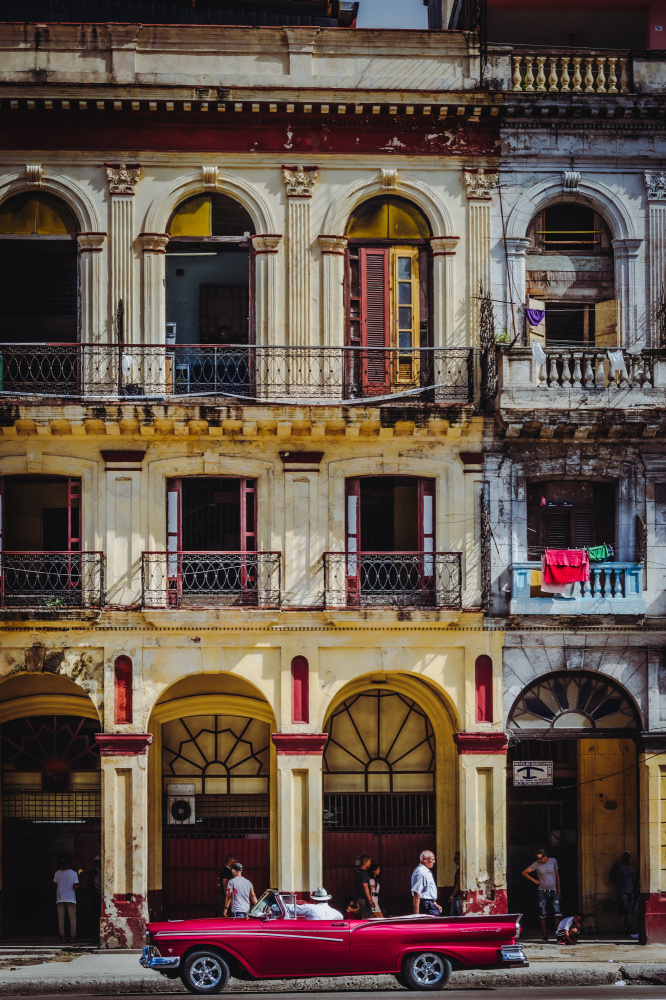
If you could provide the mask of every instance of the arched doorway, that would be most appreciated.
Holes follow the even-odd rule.
[[[450,812],[443,823],[441,804],[436,801],[436,790],[447,784],[455,790],[455,771],[443,757],[440,739],[442,727],[436,737],[438,712],[426,711],[405,686],[397,684],[396,688],[385,686],[362,688],[335,704],[324,726],[329,735],[323,758],[324,821],[324,883],[339,904],[354,889],[354,867],[361,853],[368,853],[383,866],[380,878],[382,908],[392,913],[408,912],[410,876],[422,850],[439,848],[452,854],[456,833],[457,795],[451,795]],[[437,700],[433,697],[427,701],[434,708]]]
[[[2,802],[2,892],[3,906],[2,935],[9,938],[43,936],[57,938],[57,921],[52,879],[61,857],[68,856],[80,879],[77,913],[78,938],[97,940],[99,933],[99,902],[87,887],[87,877],[101,849],[101,789],[100,756],[95,736],[100,730],[98,715],[93,703],[71,680],[55,675],[18,674],[0,684],[0,735]]]
[[[508,714],[508,727],[513,736],[508,756],[508,888],[510,912],[523,912],[525,927],[538,927],[534,888],[520,873],[535,860],[537,849],[544,848],[559,862],[563,912],[583,911],[587,916],[586,928],[600,932],[621,932],[622,920],[609,872],[623,850],[630,850],[638,867],[637,753],[633,735],[640,730],[639,714],[631,698],[618,684],[602,674],[572,670],[551,673],[533,683],[521,693]],[[552,784],[515,786],[513,763],[522,768],[536,762],[552,765]]]
[[[151,757],[151,829],[154,839],[151,845],[151,913],[161,913],[166,920],[220,915],[218,876],[230,853],[243,863],[245,873],[260,894],[270,883],[270,840],[274,819],[271,773],[275,763],[269,734],[276,729],[270,707],[250,683],[229,675],[186,678],[167,689],[153,711],[150,727],[155,740]]]

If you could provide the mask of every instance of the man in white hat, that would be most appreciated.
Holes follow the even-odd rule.
[[[309,920],[343,920],[343,916],[340,912],[328,905],[328,902],[332,897],[322,886],[309,893],[313,903],[308,903],[298,904],[297,909],[298,917],[304,917]]]

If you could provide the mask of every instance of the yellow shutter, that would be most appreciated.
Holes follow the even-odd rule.
[[[595,303],[595,346],[613,348],[618,346],[618,331],[619,327],[618,316],[619,301],[615,299]]]
[[[211,212],[211,201],[209,196],[202,196],[189,199],[179,207],[173,217],[170,228],[170,236],[176,236],[206,237],[212,235]]]

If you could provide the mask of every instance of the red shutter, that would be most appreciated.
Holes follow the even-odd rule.
[[[358,606],[360,593],[360,560],[358,554],[361,546],[360,525],[360,478],[348,478],[346,482],[346,589],[348,606]]]
[[[181,544],[182,506],[181,501],[181,479],[167,480],[167,583],[169,599],[169,603],[179,606],[182,583],[181,565],[179,555]]]
[[[476,659],[475,666],[476,719],[477,722],[493,722],[493,702],[492,679],[493,666],[491,658],[486,655],[481,655]]]
[[[361,311],[361,347],[374,349],[363,352],[363,362],[362,369],[364,385],[380,391],[389,391],[389,353],[387,349],[390,343],[389,316],[389,248],[359,248]]]
[[[80,511],[81,485],[79,479],[69,478],[68,481],[68,552],[81,552],[81,524]]]
[[[257,551],[256,524],[256,479],[241,479],[240,488],[240,518],[241,552],[246,553],[253,553]],[[256,558],[246,559],[242,557],[241,570],[241,586],[245,589],[251,587],[256,589],[257,579],[257,563]]]
[[[434,493],[435,481],[431,479],[419,479],[419,550],[424,553],[424,563],[423,574],[425,578],[432,578],[434,574],[435,528],[435,498]]]
[[[127,724],[132,723],[132,701],[133,671],[131,658],[122,654],[116,659],[114,668],[115,724]]]

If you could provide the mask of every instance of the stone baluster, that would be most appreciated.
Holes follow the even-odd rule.
[[[513,62],[513,74],[512,78],[513,88],[512,86],[513,91],[522,91],[522,83],[521,68],[522,56],[518,55],[512,56]]]
[[[591,591],[591,587],[592,569],[591,571],[589,580],[583,581],[582,586],[582,594],[581,596],[583,600],[591,600],[592,595]]]
[[[558,91],[558,81],[557,70],[558,58],[555,56],[549,56],[549,65],[550,69],[548,82],[550,91]]]
[[[630,384],[628,380],[628,369],[629,365],[625,355],[625,360],[624,362],[625,366],[618,375],[618,387],[621,389],[626,389],[630,387]]]
[[[610,579],[607,583],[607,594],[609,589],[608,584],[610,581],[610,598],[622,597],[621,584],[621,569],[616,569],[606,574]]]
[[[561,65],[560,88],[561,92],[570,92],[569,60],[569,56],[563,56],[561,59]]]
[[[573,387],[582,387],[581,374],[581,359],[582,355],[578,352],[574,352],[573,357]]]
[[[606,87],[605,66],[606,61],[605,57],[597,57],[596,61],[597,65],[597,76],[596,87],[597,93],[607,93]]]
[[[620,91],[623,95],[629,92],[628,83],[628,78],[627,65],[628,61],[627,57],[620,57],[620,66],[621,70],[620,81]]]
[[[582,92],[581,81],[582,83],[581,70],[581,62],[582,60],[580,56],[574,56],[572,60],[574,69],[573,76],[573,92],[578,93]]]
[[[616,69],[617,57],[609,57],[608,60],[609,66],[608,89],[608,93],[618,93]]]
[[[584,361],[584,385],[586,388],[590,388],[594,387],[594,379],[593,356],[586,354]]]
[[[592,70],[592,66],[594,61],[593,57],[585,57],[585,74],[584,79],[585,87],[584,89],[586,93],[594,93],[594,80]]]
[[[606,386],[606,381],[604,367],[604,353],[600,353],[596,355],[596,386],[601,388]]]
[[[557,355],[548,353],[547,357],[548,375],[548,387],[551,389],[555,389],[559,388],[559,382],[557,366]]]
[[[545,56],[537,56],[536,59],[537,66],[536,89],[537,92],[546,92],[544,66],[546,58]]]
[[[526,55],[525,58],[526,67],[525,80],[525,84],[524,88],[525,92],[534,92],[533,57],[530,55]]]
[[[643,384],[643,388],[652,388],[654,383],[652,364],[652,357],[649,355],[641,355],[643,359],[643,373],[644,379]]]
[[[548,359],[546,356],[546,360],[542,363],[536,363],[536,381],[537,387],[544,389],[548,388]]]
[[[562,363],[562,384],[563,388],[571,388],[571,381],[570,358],[568,352],[562,351],[560,356]]]

